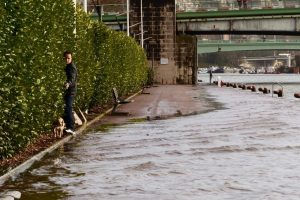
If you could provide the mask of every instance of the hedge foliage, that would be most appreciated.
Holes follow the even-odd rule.
[[[105,104],[111,100],[111,88],[116,86],[122,96],[138,90],[146,82],[147,70],[145,53],[133,39],[128,37],[123,33],[110,30],[103,24],[91,21],[88,15],[78,8],[76,14],[71,0],[49,0],[45,1],[21,0],[0,0],[0,123],[0,159],[11,157],[31,142],[40,134],[50,131],[51,125],[54,119],[63,114],[63,83],[65,79],[64,69],[65,65],[62,54],[66,49],[74,52],[73,58],[78,69],[79,76],[78,85],[78,93],[76,97],[76,106],[86,110],[92,106]]]
[[[112,86],[115,86],[116,88],[120,88],[119,95],[123,95],[131,93],[141,87],[141,83],[144,83],[146,81],[147,73],[147,67],[146,56],[143,50],[136,43],[132,38],[127,37],[124,33],[120,32],[116,32],[108,29],[102,24],[94,24],[96,49],[95,49],[99,64],[100,64],[100,74],[97,75],[96,83],[94,92],[93,97],[92,105],[96,104],[103,104],[108,102],[111,98],[111,94]],[[121,41],[128,41],[125,43]]]

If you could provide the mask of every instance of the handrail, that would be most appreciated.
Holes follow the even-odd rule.
[[[210,39],[212,40],[200,40],[202,39],[198,40],[198,44],[200,45],[207,44],[214,44],[212,45],[219,44],[235,44],[233,45],[240,44],[250,44],[263,43],[267,44],[280,43],[300,43],[300,40],[298,39],[293,40],[283,39],[278,39],[274,40],[274,39],[265,40],[261,39],[253,40],[245,40],[241,39],[237,40],[216,40]]]
[[[275,2],[270,0],[248,0],[246,4],[240,5],[239,6],[237,1],[228,2],[230,1],[222,2],[221,2],[217,0],[202,0],[194,1],[190,0],[190,1],[181,2],[177,2],[176,6],[177,10],[178,11],[189,12],[202,11],[206,12],[207,11],[228,10],[250,9],[262,9],[283,8],[298,8],[300,5],[298,0],[284,0]]]
[[[186,12],[201,12],[205,13],[213,11],[227,11],[229,10],[234,11],[265,10],[271,10],[276,9],[277,13],[279,8],[279,10],[285,10],[294,9],[298,10],[300,6],[300,0],[283,0],[279,1],[263,0],[248,0],[246,8],[240,8],[236,0],[221,2],[218,0],[189,0],[187,1],[178,1],[176,4],[176,11],[180,13],[181,12],[185,13]],[[121,13],[127,12],[126,10],[127,6],[126,3],[112,4],[113,3],[107,4],[99,4],[95,5],[91,3],[87,4],[88,11],[92,16],[97,14],[96,10],[95,10],[97,6],[101,6],[103,11],[102,15],[117,15]]]
[[[283,86],[278,82],[274,82],[276,83],[272,83],[272,96],[273,98],[274,90],[274,85],[276,85],[276,84],[280,86],[283,94]]]

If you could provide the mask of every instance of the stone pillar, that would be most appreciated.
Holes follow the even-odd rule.
[[[295,55],[295,61],[296,65],[293,69],[294,72],[292,73],[295,73],[299,74],[300,72],[300,55]]]
[[[181,35],[176,37],[176,66],[178,67],[177,78],[177,83],[182,84],[196,84],[197,76],[197,56],[196,58],[197,52],[197,39],[195,36]]]
[[[175,49],[176,27],[176,23],[175,0],[142,0],[143,24],[143,28],[144,48],[148,58],[151,67],[153,63],[154,77],[154,82],[162,84],[176,84],[177,72],[177,68],[175,65]],[[141,0],[130,0],[130,10],[132,11],[130,14],[130,26],[141,22]],[[141,44],[141,23],[130,28],[130,32],[131,36],[135,38],[138,43]]]

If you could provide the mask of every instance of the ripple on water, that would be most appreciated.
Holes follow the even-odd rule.
[[[147,170],[156,169],[159,167],[157,166],[156,166],[154,162],[148,161],[150,162],[141,163],[135,166],[126,168],[128,170],[138,171]]]

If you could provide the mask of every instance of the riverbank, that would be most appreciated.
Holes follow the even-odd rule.
[[[91,115],[88,117],[95,120],[88,122],[88,126],[77,129],[77,132],[82,133],[83,131],[87,132],[96,129],[101,129],[101,127],[108,125],[117,125],[139,121],[148,120],[155,120],[168,118],[176,116],[182,116],[207,112],[214,109],[220,105],[208,100],[204,90],[201,86],[178,85],[160,85],[155,87],[147,88],[141,93],[132,97],[133,102],[119,106],[116,112],[128,112],[128,115],[110,115],[110,109],[107,110],[107,113]],[[5,166],[7,170],[3,170],[5,173],[11,170],[34,157],[38,152],[45,151],[43,155],[37,157],[41,158],[50,151],[46,150],[51,148],[51,151],[57,147],[71,140],[72,136],[68,136],[61,140],[61,141],[53,139],[50,134],[46,134],[19,154],[12,158],[1,162],[1,167]],[[34,162],[29,162],[30,166]],[[14,172],[13,176],[18,172]]]

